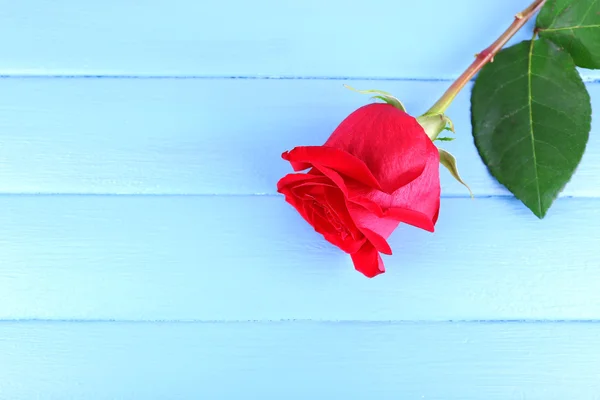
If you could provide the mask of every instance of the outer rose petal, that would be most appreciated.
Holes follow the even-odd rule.
[[[366,239],[358,240],[350,239],[346,240],[342,239],[338,236],[333,234],[324,234],[320,232],[326,240],[344,252],[348,254],[352,254],[358,251],[361,247],[366,241]]]
[[[431,218],[424,214],[416,211],[407,209],[399,208],[391,208],[384,213],[385,217],[391,219],[411,225],[422,229],[431,232],[435,232],[435,224],[437,217],[437,213]]]
[[[357,252],[351,255],[352,260],[356,270],[362,273],[367,277],[372,278],[386,271],[380,255],[373,245],[367,241]]]
[[[328,178],[339,188],[346,198],[350,197],[349,196],[347,185],[342,176],[335,171],[329,168],[324,166],[317,163],[318,164],[314,164],[314,168],[320,173],[324,175]]]
[[[367,228],[362,228],[361,230],[366,237],[373,245],[378,251],[384,254],[391,255],[392,251],[390,247],[385,238],[384,238],[375,232]]]
[[[339,125],[324,145],[346,151],[364,162],[386,193],[391,193],[420,176],[426,166],[426,159],[430,150],[431,141],[415,118],[389,104],[369,104],[358,109],[351,114]]]
[[[398,220],[391,218],[383,217],[379,217],[363,207],[353,204],[349,204],[349,211],[358,228],[363,232],[368,239],[372,241],[374,245],[379,239],[377,238],[373,239],[369,238],[369,233],[364,233],[368,230],[379,236],[383,240],[387,239],[399,224]],[[375,246],[381,248],[379,251],[385,252],[381,250],[386,248],[381,245],[377,245]]]
[[[324,146],[300,146],[282,154],[282,158],[290,162],[295,170],[301,170],[306,169],[315,164],[321,165],[360,182],[371,187],[380,189],[380,185],[364,162],[343,150]]]
[[[439,175],[439,154],[437,149],[433,143],[429,142],[429,151],[425,158],[426,162],[425,168],[421,175],[407,185],[398,189],[390,195],[385,193],[373,190],[369,191],[365,196],[370,201],[379,205],[384,211],[384,215],[423,229],[433,232],[435,224],[439,213],[441,189]]]

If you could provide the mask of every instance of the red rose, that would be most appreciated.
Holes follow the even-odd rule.
[[[355,111],[340,124],[323,146],[309,146],[297,147],[281,156],[290,163],[295,171],[310,169],[307,173],[288,174],[278,182],[278,190],[309,224],[328,241],[351,255],[355,268],[369,278],[386,271],[379,253],[392,254],[391,250],[386,240],[397,226],[402,222],[433,232],[439,210],[440,201],[439,156],[438,150],[414,117],[389,104],[370,104]]]

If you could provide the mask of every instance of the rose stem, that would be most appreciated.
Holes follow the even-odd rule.
[[[457,95],[470,80],[489,62],[493,62],[494,57],[506,44],[527,22],[544,4],[547,0],[535,0],[531,5],[521,12],[516,14],[515,19],[508,29],[491,45],[476,56],[476,60],[465,70],[439,99],[425,114],[443,114]]]

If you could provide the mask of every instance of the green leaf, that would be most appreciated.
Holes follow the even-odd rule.
[[[402,102],[391,94],[387,92],[379,90],[358,90],[348,85],[343,85],[348,89],[363,94],[378,94],[372,98],[381,100],[405,112],[406,112],[406,109]]]
[[[454,178],[468,189],[470,193],[471,197],[473,197],[473,193],[467,184],[461,178],[457,168],[456,161],[455,157],[450,153],[445,150],[437,148],[439,152],[440,158],[440,163],[446,167]]]
[[[507,188],[540,218],[544,217],[556,197],[570,179],[580,161],[586,146],[591,126],[591,108],[589,95],[570,55],[544,38],[536,41],[525,41],[498,53],[493,63],[486,65],[480,73],[473,88],[471,99],[473,133],[479,154],[493,176]]]
[[[540,12],[537,19],[537,29],[540,36],[547,39],[564,48],[570,53],[574,60],[576,65],[585,68],[596,69],[600,68],[600,0],[548,0]]]

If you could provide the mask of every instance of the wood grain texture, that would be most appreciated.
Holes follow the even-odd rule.
[[[389,240],[395,256],[385,258],[388,273],[371,280],[354,271],[349,257],[320,238],[281,197],[261,196],[218,197],[120,196],[1,196],[0,203],[0,292],[5,300],[0,303],[0,319],[40,318],[45,319],[191,320],[215,321],[304,319],[317,320],[411,320],[600,319],[600,254],[597,249],[600,210],[598,199],[559,199],[546,220],[539,221],[515,199],[444,199],[435,235],[407,226],[400,227]]]
[[[530,0],[487,0],[483,2],[468,0],[422,2],[383,0],[371,3],[325,0],[263,0],[248,2],[229,0],[215,2],[180,0],[108,0],[100,2],[84,2],[76,0],[6,1],[0,12],[0,47],[3,51],[0,67],[0,74],[51,74],[200,76],[330,76],[437,78],[457,76],[469,63],[474,54],[489,45],[511,22],[514,14],[526,7]],[[512,41],[529,39],[533,22]],[[599,75],[585,70],[587,76]]]
[[[82,79],[0,79],[0,193],[96,193],[135,194],[274,194],[278,178],[292,170],[280,157],[281,153],[297,145],[321,145],[339,123],[355,109],[369,102],[368,96],[359,95],[343,88],[344,81],[314,80]],[[456,124],[457,141],[440,144],[457,157],[461,174],[477,196],[508,195],[507,191],[490,177],[473,144],[469,110],[469,92],[463,92],[448,112]],[[393,82],[355,81],[350,83],[357,88],[376,88],[390,91],[404,100],[411,113],[418,115],[426,110],[447,87],[445,82]],[[588,149],[578,170],[562,195],[597,197],[600,193],[600,128],[594,122]],[[442,168],[443,196],[468,196],[468,192]],[[600,84],[589,84],[594,109],[600,108]]]
[[[393,324],[383,323],[227,323],[215,324],[37,323],[0,323],[0,351],[2,355],[0,391],[3,397],[17,400],[38,398],[135,399],[199,398],[222,399],[258,398],[263,399],[399,399],[514,400],[525,399],[554,400],[575,399],[598,400],[600,391],[600,323],[569,324],[553,323],[536,324],[440,323]]]
[[[479,198],[470,201],[464,188],[442,170],[443,207],[435,235],[404,225],[389,239],[395,255],[384,259],[389,272],[370,281],[353,270],[350,258],[322,240],[275,191],[276,180],[291,170],[279,155],[295,145],[321,144],[344,117],[370,100],[343,88],[342,84],[389,91],[401,98],[415,116],[428,108],[481,49],[488,45],[531,0],[380,1],[262,0],[255,1],[125,0],[26,0],[7,2],[0,7],[0,369],[0,399],[355,399],[524,400],[600,399],[600,254],[598,247],[600,220],[600,129],[593,123],[589,146],[578,171],[544,221],[538,220],[489,176],[475,150],[470,132],[469,87],[448,111],[457,126],[457,141],[443,145],[457,157],[461,173]],[[600,72],[582,70],[596,110],[600,107]],[[531,37],[525,29],[511,43]]]

